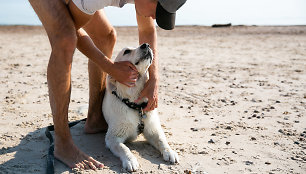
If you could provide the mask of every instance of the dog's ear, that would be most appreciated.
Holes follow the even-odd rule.
[[[116,81],[116,80],[112,77],[109,75],[108,74],[106,78],[107,88],[110,89],[112,91],[116,90],[116,85],[115,87]]]

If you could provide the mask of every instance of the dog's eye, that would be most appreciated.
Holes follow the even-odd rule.
[[[128,49],[124,51],[123,55],[128,54],[132,51]]]
[[[134,64],[136,65],[140,64],[139,63],[139,61]]]

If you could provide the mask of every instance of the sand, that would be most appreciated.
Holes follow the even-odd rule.
[[[158,30],[158,37],[160,68],[159,112],[162,125],[170,145],[180,155],[180,164],[174,165],[164,162],[160,154],[140,136],[136,141],[127,144],[142,166],[138,173],[301,173],[306,172],[306,60],[306,26],[274,27],[239,26],[224,28],[190,26],[188,27],[178,27],[173,31]],[[0,33],[0,108],[0,173],[45,173],[47,152],[49,143],[44,134],[45,128],[52,123],[46,79],[46,71],[50,49],[47,37],[42,27],[10,26],[0,26]],[[98,171],[81,171],[78,173],[116,173],[123,172],[120,160],[105,148],[104,133],[88,135],[83,132],[84,123],[81,123],[71,129],[74,141],[79,148],[105,164],[106,168]],[[88,103],[88,85],[87,58],[76,50],[72,70],[72,93],[69,114],[70,121],[86,118],[86,107]],[[117,27],[118,38],[114,53],[115,56],[124,46],[138,46],[137,28],[133,27]],[[76,172],[55,160],[55,173],[71,173]]]

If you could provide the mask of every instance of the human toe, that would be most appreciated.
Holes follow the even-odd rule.
[[[96,160],[91,157],[89,157],[89,162],[90,162],[97,168],[102,168],[105,166],[103,164]]]

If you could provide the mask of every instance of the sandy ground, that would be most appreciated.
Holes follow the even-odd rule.
[[[239,26],[227,28],[193,27],[178,27],[173,31],[158,31],[160,68],[159,111],[162,125],[171,147],[178,152],[181,160],[179,165],[171,165],[163,160],[158,151],[144,141],[142,135],[134,142],[127,144],[137,158],[141,166],[139,173],[277,173],[306,173],[306,27],[250,27]],[[45,127],[53,123],[49,104],[46,79],[46,69],[50,52],[50,47],[44,30],[40,27],[7,26],[0,28],[0,89],[0,173],[45,173],[46,158],[49,142],[44,135]],[[88,135],[83,132],[84,122],[71,129],[76,144],[84,151],[105,164],[107,168],[97,171],[82,171],[79,173],[116,173],[123,172],[120,160],[105,148],[104,133]],[[87,58],[77,51],[74,57],[72,72],[72,93],[69,114],[70,121],[77,120],[86,117],[86,106],[88,102],[88,87]],[[118,40],[115,50],[115,56],[124,46],[138,46],[137,29],[133,27],[117,28]],[[74,172],[56,160],[55,165],[56,173],[69,173]]]

